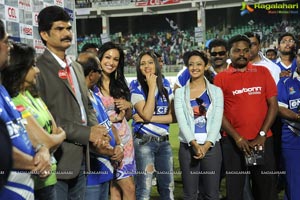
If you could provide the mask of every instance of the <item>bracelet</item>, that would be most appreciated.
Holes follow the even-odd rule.
[[[241,142],[243,139],[243,137],[241,137],[235,142],[237,143]]]
[[[35,149],[36,154],[41,148],[45,146],[44,144],[38,144]]]
[[[115,145],[118,146],[120,146],[124,151],[124,146],[121,142],[120,144]]]

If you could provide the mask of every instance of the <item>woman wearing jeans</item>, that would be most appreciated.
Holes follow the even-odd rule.
[[[179,136],[180,142],[179,156],[180,166],[182,171],[183,189],[183,196],[185,200],[206,199],[219,199],[219,185],[221,164],[222,158],[220,145],[218,141],[221,137],[219,132],[221,125],[223,113],[223,94],[221,89],[209,83],[204,74],[208,60],[206,56],[202,52],[196,51],[186,53],[186,65],[189,71],[191,77],[189,81],[184,87],[176,89],[174,101],[176,115],[180,130]]]
[[[137,200],[150,199],[152,176],[155,169],[157,172],[157,181],[159,188],[160,199],[165,200],[174,199],[173,194],[174,185],[173,174],[173,159],[172,152],[168,137],[169,133],[169,125],[173,120],[170,103],[172,92],[170,85],[165,85],[162,76],[159,64],[157,58],[153,52],[142,52],[138,57],[136,66],[137,74],[137,79],[132,82],[130,86],[131,90],[131,101],[134,107],[133,126],[135,136],[134,143],[137,170],[136,179],[136,194]]]

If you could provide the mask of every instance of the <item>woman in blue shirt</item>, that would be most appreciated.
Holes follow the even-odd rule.
[[[171,147],[168,140],[169,132],[169,124],[172,123],[173,119],[171,112],[172,109],[170,101],[172,98],[172,91],[169,85],[167,86],[163,84],[163,80],[159,64],[157,58],[153,52],[143,52],[138,56],[136,64],[137,79],[132,82],[130,86],[131,92],[131,101],[134,107],[133,115],[133,128],[135,137],[134,144],[136,159],[137,174],[136,175],[136,194],[137,200],[150,198],[152,176],[155,169],[157,173],[157,182],[159,186],[159,190],[160,198],[165,200],[174,199],[173,192],[174,187],[173,172],[173,159]]]

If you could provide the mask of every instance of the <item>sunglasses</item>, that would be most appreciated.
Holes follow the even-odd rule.
[[[217,52],[211,52],[210,54],[211,56],[215,56],[219,55],[220,56],[224,56],[226,53],[226,51],[221,51]]]
[[[205,115],[206,111],[206,107],[203,105],[204,101],[200,98],[197,98],[195,99],[197,104],[198,104],[200,113],[200,117],[202,115]]]

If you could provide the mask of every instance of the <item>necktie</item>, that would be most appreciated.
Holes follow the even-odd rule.
[[[66,68],[67,77],[68,81],[72,88],[72,90],[74,93],[75,95],[75,88],[73,82],[72,76],[70,68],[70,66],[66,63],[67,64],[65,70]]]

